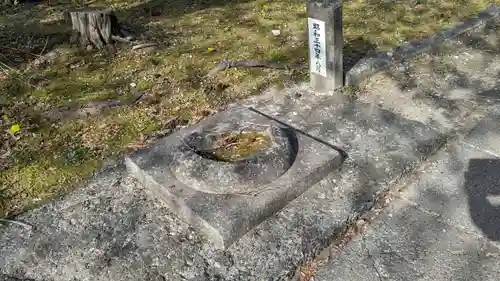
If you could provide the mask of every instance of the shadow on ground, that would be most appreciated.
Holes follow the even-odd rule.
[[[494,88],[497,88],[496,79],[486,77],[483,73],[488,71],[487,75],[492,75],[493,67],[497,62],[500,54],[500,24],[499,19],[489,21],[483,26],[464,34],[459,35],[457,41],[436,44],[431,47],[429,52],[415,58],[417,62],[412,65],[405,62],[399,63],[388,71],[401,90],[410,90],[414,88],[420,88],[424,95],[414,97],[414,99],[431,99],[442,108],[448,109],[463,100],[471,100],[476,96],[480,98],[499,98]],[[457,98],[453,94],[456,89],[466,89],[475,92],[467,96]],[[462,59],[457,61],[457,50]],[[497,71],[497,77],[500,77],[500,71]],[[438,94],[434,90],[438,90],[442,93]],[[434,76],[429,80],[429,75]]]
[[[344,72],[346,73],[350,70],[363,58],[372,52],[376,51],[377,47],[376,45],[362,37],[357,37],[349,40],[345,43],[343,52],[344,56]]]
[[[474,159],[453,149],[448,152],[447,159],[436,159],[431,161],[425,171],[418,174],[418,180],[404,188],[405,199],[411,200],[415,205],[410,206],[404,205],[404,209],[395,208],[388,217],[379,218],[379,223],[373,231],[375,238],[368,237],[372,249],[365,253],[367,266],[379,271],[372,278],[401,280],[410,279],[420,279],[424,276],[440,276],[444,279],[481,280],[494,270],[483,270],[490,264],[498,262],[496,258],[486,258],[493,245],[483,240],[469,237],[470,233],[479,232],[492,241],[500,241],[500,163],[499,159]],[[361,101],[393,111],[398,115],[418,122],[448,135],[464,131],[466,122],[474,121],[473,116],[479,118],[500,105],[498,79],[500,75],[499,65],[500,57],[500,23],[497,19],[459,36],[458,40],[447,42],[434,46],[422,54],[390,65],[388,69],[368,79],[361,85],[359,97]],[[352,209],[362,209],[363,204],[372,207],[374,195],[367,183],[352,196]],[[452,257],[444,262],[449,265],[448,272],[439,272],[439,267],[428,267],[427,261],[441,259],[444,253]],[[350,271],[362,272],[356,255]],[[416,167],[410,165],[406,171],[414,171]],[[369,278],[363,272],[358,279]],[[369,148],[377,151],[378,146]],[[468,233],[464,236],[463,227]],[[460,256],[454,250],[460,251]]]
[[[470,159],[467,171],[465,174],[465,183],[464,188],[467,193],[471,219],[474,223],[483,233],[488,239],[495,241],[500,241],[500,200],[494,200],[500,198],[500,159]]]
[[[498,266],[498,247],[472,234],[470,226],[476,225],[491,241],[499,241],[500,227],[500,199],[495,204],[493,197],[499,198],[500,192],[499,159],[480,159],[467,157],[477,152],[459,147],[451,146],[444,150],[438,160],[432,162],[420,176],[418,180],[412,182],[403,193],[403,199],[394,200],[376,219],[345,248],[330,259],[329,266],[320,270],[317,280],[364,280],[368,279],[381,280],[417,280],[436,277],[440,280],[497,280],[499,275]],[[468,208],[473,222],[469,227]]]
[[[487,114],[490,109],[495,110],[500,104],[500,85],[498,81],[500,71],[497,66],[500,60],[500,21],[495,19],[476,29],[461,35],[454,41],[435,46],[429,53],[396,64],[369,83],[366,89],[370,91],[364,101],[376,102],[378,98],[388,99],[381,102],[384,108],[389,108],[408,118],[419,121],[435,129],[449,133],[451,128],[462,129],[470,113]],[[461,177],[468,164],[464,186],[458,181],[455,186],[466,190],[471,220],[491,241],[500,241],[500,204],[493,204],[490,199],[500,195],[500,176],[496,176],[500,170],[500,161],[495,159],[473,159],[466,163],[461,159],[454,159],[448,168],[456,178]],[[446,183],[440,182],[441,188],[435,182],[432,191],[432,197],[429,203],[435,213],[453,213],[454,203],[450,203],[450,197],[443,188]]]

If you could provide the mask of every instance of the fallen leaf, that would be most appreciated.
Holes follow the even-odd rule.
[[[210,47],[209,46],[208,51],[211,52],[215,51],[215,49]]]
[[[269,5],[268,4],[264,4],[263,7],[264,9],[268,9],[269,7]]]
[[[19,124],[15,124],[10,127],[10,132],[15,133],[19,131],[20,131],[20,126]]]

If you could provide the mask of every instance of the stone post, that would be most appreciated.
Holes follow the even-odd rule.
[[[344,85],[343,60],[343,39],[342,16],[342,0],[308,0],[307,8],[308,12],[309,59],[310,67],[310,81],[312,89],[321,92],[330,92]]]

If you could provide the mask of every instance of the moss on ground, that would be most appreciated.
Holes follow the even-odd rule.
[[[1,8],[0,17],[0,63],[0,217],[15,215],[35,205],[70,191],[73,186],[100,166],[104,158],[120,154],[142,142],[149,133],[159,129],[175,115],[187,120],[196,120],[205,115],[207,111],[252,94],[272,84],[282,83],[280,71],[253,69],[230,69],[222,72],[207,86],[201,77],[221,60],[268,59],[282,61],[298,62],[307,60],[306,10],[304,1],[293,0],[220,2],[216,0],[196,1],[153,1],[146,4],[133,0],[91,1],[92,6],[112,6],[116,9],[118,17],[145,41],[160,43],[157,50],[147,54],[135,53],[124,47],[114,57],[94,52],[85,53],[66,47],[68,26],[62,22],[62,11],[70,7],[81,6],[86,1],[46,1],[51,4],[23,4]],[[344,27],[346,43],[346,56],[358,57],[373,49],[387,49],[408,40],[430,35],[486,8],[490,1],[474,0],[405,1],[412,4],[382,4],[378,1],[352,0],[344,2]],[[137,104],[110,109],[97,116],[75,119],[50,120],[43,114],[58,107],[79,106],[95,100],[128,99],[143,90],[146,94],[144,100]],[[55,49],[61,54],[54,61],[38,70],[28,70],[25,65],[40,55]],[[21,130],[12,134],[8,128],[19,123]],[[272,36],[273,29],[281,30],[281,36]]]
[[[209,152],[219,161],[234,162],[251,156],[261,151],[269,145],[270,141],[270,137],[264,133],[251,131],[248,132],[245,131],[241,132],[228,132],[221,135]]]

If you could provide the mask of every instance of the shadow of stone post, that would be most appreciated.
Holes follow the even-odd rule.
[[[471,218],[473,222],[483,233],[489,239],[495,241],[500,241],[500,204],[493,203],[495,197],[500,197],[500,159],[470,159],[468,169],[465,175],[465,181],[464,188],[467,194],[470,213]]]

